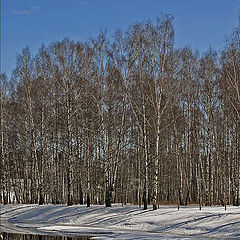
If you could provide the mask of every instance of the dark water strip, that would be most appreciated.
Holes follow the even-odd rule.
[[[9,233],[4,232],[0,233],[0,239],[3,240],[88,240],[91,238],[88,236],[80,236],[76,237],[62,236],[56,236],[42,235],[28,234],[10,233]]]

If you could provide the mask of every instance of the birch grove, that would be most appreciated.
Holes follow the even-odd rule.
[[[4,73],[0,77],[0,110],[1,134],[0,167],[1,171],[0,204],[19,203],[52,204],[86,204],[88,208],[93,204],[105,204],[108,208],[113,203],[131,203],[147,209],[151,203],[154,211],[161,204],[178,204],[176,205],[199,204],[200,209],[205,205],[240,205],[240,53],[239,28],[229,36],[224,49],[220,52],[209,49],[201,55],[189,47],[185,47],[178,49],[174,47],[174,37],[173,16],[165,15],[153,22],[147,21],[131,25],[125,33],[117,31],[112,38],[102,31],[97,38],[82,42],[75,42],[65,39],[40,48],[35,57],[27,47],[17,56],[16,66],[10,79]]]

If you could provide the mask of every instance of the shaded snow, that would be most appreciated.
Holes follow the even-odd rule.
[[[46,205],[42,206],[34,205],[1,205],[1,211],[0,216],[2,221],[8,221],[13,224],[24,227],[34,226],[43,231],[55,231],[67,233],[88,233],[92,235],[97,235],[96,239],[110,239],[114,238],[123,239],[206,239],[210,238],[217,239],[221,238],[230,239],[240,239],[240,207],[230,207],[225,211],[223,207],[203,207],[201,211],[195,206],[182,207],[179,211],[175,206],[161,206],[159,210],[153,211],[149,208],[148,210],[143,210],[137,206],[127,205],[123,207],[119,205],[115,205],[111,208],[106,208],[103,206],[93,206],[89,207],[76,205],[68,207],[63,205]]]

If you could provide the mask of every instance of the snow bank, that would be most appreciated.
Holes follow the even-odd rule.
[[[143,210],[137,206],[127,205],[123,207],[119,205],[115,205],[111,208],[106,208],[103,206],[92,206],[88,208],[84,206],[44,205],[45,206],[31,205],[1,205],[1,212],[0,214],[1,220],[6,220],[12,223],[24,226],[33,225],[42,226],[38,228],[45,231],[55,231],[97,234],[99,238],[113,237],[121,239],[190,239],[203,239],[210,238],[240,239],[240,207],[229,207],[226,211],[221,207],[203,207],[201,211],[195,206],[182,207],[179,211],[175,206],[161,206],[159,210],[153,211],[151,209]]]

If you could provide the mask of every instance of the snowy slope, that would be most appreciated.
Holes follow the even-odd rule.
[[[0,214],[1,220],[16,224],[23,226],[37,226],[40,230],[49,231],[74,232],[80,232],[93,234],[97,232],[98,238],[138,239],[204,239],[212,238],[215,239],[240,239],[240,207],[230,207],[225,211],[223,207],[203,207],[201,211],[195,206],[182,207],[179,211],[175,206],[161,206],[157,211],[147,210],[143,210],[137,206],[127,205],[123,207],[119,205],[115,205],[111,208],[106,208],[103,206],[92,206],[89,208],[77,205],[69,207],[62,205],[46,205],[42,206],[34,205],[1,205],[1,212]]]

